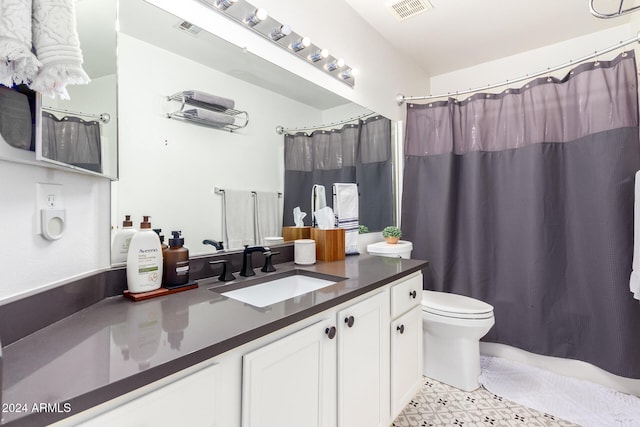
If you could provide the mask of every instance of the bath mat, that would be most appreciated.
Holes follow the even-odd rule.
[[[533,409],[562,418],[586,427],[640,427],[640,398],[613,390],[587,381],[564,376],[502,358],[482,356],[480,382],[486,389],[497,395]]]

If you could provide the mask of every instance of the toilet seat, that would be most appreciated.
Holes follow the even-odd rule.
[[[430,291],[424,290],[422,298],[422,307],[423,311],[439,316],[462,319],[487,319],[493,317],[493,306],[482,301],[465,296],[443,292]]]

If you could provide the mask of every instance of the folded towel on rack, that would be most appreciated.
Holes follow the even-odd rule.
[[[282,235],[282,212],[281,199],[277,192],[255,192],[256,201],[255,206],[256,210],[255,214],[256,228],[257,233],[256,240],[258,244],[265,245],[264,237],[278,237]]]
[[[20,149],[29,150],[31,146],[32,124],[29,103],[27,95],[5,87],[0,87],[0,137],[4,139],[9,145]]]
[[[0,84],[10,87],[16,84],[29,84],[36,76],[41,63],[32,52],[32,0],[1,0],[0,5]]]
[[[205,122],[213,126],[222,127],[226,125],[231,125],[235,123],[234,117],[226,114],[199,108],[192,108],[183,111],[184,116],[188,119],[197,119]]]
[[[353,183],[333,183],[333,207],[336,218],[336,227],[345,229],[345,254],[359,254],[358,245],[359,223],[359,215],[358,192],[357,184]]]
[[[630,278],[630,290],[633,294],[634,298],[640,300],[640,170],[635,175],[634,213],[634,238],[633,251],[632,270]]]
[[[255,245],[254,230],[254,197],[250,191],[230,190],[223,190],[223,214],[225,238],[228,249],[239,249],[246,245]]]
[[[70,99],[66,88],[67,84],[89,84],[90,79],[82,67],[83,59],[76,27],[74,0],[33,0],[32,22],[33,46],[37,57],[42,65],[30,88],[52,97],[58,96],[62,99]]]
[[[210,94],[200,91],[192,90],[184,91],[183,94],[186,98],[205,103],[215,106],[221,107],[225,109],[233,109],[235,106],[235,101],[230,99]]]

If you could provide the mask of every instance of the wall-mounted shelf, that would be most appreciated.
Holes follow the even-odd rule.
[[[190,97],[184,92],[179,92],[166,97],[168,102],[176,102],[180,104],[179,108],[172,112],[168,113],[166,117],[190,122],[217,129],[224,130],[231,132],[246,127],[249,121],[249,117],[247,112],[228,108],[194,99]],[[200,116],[192,112],[197,109]]]

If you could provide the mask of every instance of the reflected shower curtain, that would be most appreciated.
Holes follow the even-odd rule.
[[[484,300],[494,306],[496,323],[484,340],[514,346],[534,353],[586,361],[618,375],[640,379],[640,306],[629,291],[633,244],[634,173],[640,168],[637,73],[633,52],[625,52],[613,60],[579,65],[563,79],[544,78],[497,95],[477,94],[464,101],[449,100],[425,105],[407,105],[402,227],[406,239],[414,241],[414,258],[430,260],[424,288],[461,294]]]
[[[99,121],[87,121],[74,116],[65,116],[61,120],[52,114],[42,111],[42,153],[44,157],[61,162],[97,172],[102,172],[101,157],[101,146],[100,125]]]
[[[355,124],[346,125],[339,129],[314,131],[310,136],[303,133],[285,136],[284,226],[294,225],[292,212],[297,205],[307,214],[305,225],[311,225],[311,192],[314,184],[325,185],[327,204],[331,206],[331,193],[333,183],[357,183],[359,191],[359,223],[368,227],[371,231],[380,230],[393,222],[391,131],[391,121],[381,116],[375,116]]]

